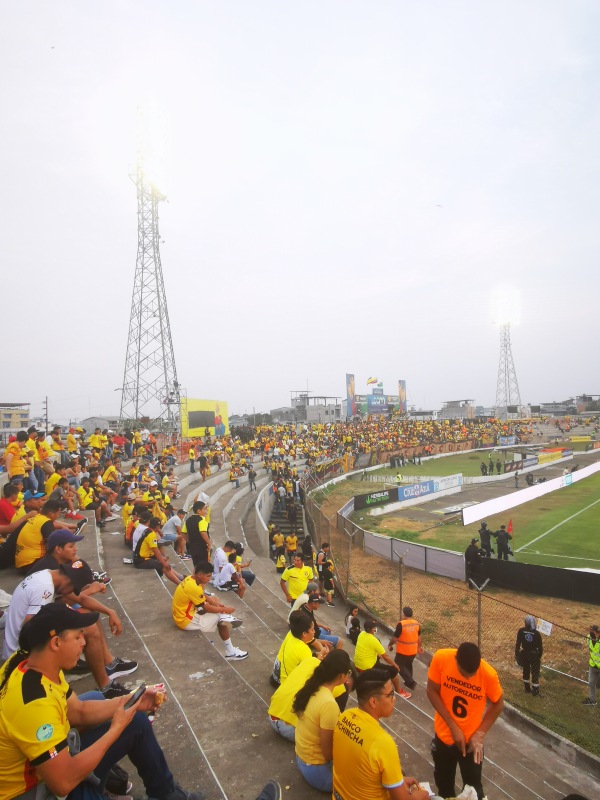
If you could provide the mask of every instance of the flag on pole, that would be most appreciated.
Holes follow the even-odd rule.
[[[513,534],[513,530],[512,517],[509,521],[507,528],[507,533]]]
[[[376,384],[378,383],[378,378],[374,377],[369,377],[367,380],[367,385]]]

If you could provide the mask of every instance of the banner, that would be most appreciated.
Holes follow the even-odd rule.
[[[367,412],[370,414],[388,414],[388,401],[387,396],[383,395],[382,396],[374,395],[367,395]]]
[[[462,486],[463,482],[463,477],[461,473],[434,479],[434,492],[438,492],[457,487]]]
[[[548,463],[559,460],[563,457],[562,452],[564,451],[560,450],[559,451],[549,452],[541,452],[538,456],[538,463],[541,464]]]
[[[181,403],[180,411],[182,426],[182,436],[187,437],[222,436],[229,432],[228,406],[226,401],[206,400],[188,398],[187,402]]]
[[[346,415],[349,417],[353,417],[357,415],[358,411],[355,389],[355,374],[346,374],[347,400],[347,406]]]
[[[534,456],[523,460],[516,461],[506,462],[504,466],[504,472],[507,473],[511,472],[520,471],[528,467],[535,466],[538,462],[538,456]]]
[[[378,378],[374,377],[371,377],[367,379],[367,385],[377,384],[378,382]]]
[[[393,489],[362,495],[355,496],[354,501],[354,506],[355,510],[365,509],[387,504],[398,501],[398,489]]]
[[[589,435],[586,436],[584,435],[580,436],[571,436],[570,439],[571,442],[587,442],[591,441],[591,436]]]
[[[406,380],[398,380],[398,409],[399,413],[405,414],[407,412],[406,393]]]
[[[398,499],[401,501],[420,497],[424,495],[430,494],[435,491],[435,484],[433,480],[430,480],[406,486],[402,485],[398,487]]]
[[[516,444],[516,436],[498,436],[497,441],[498,446],[510,446]]]

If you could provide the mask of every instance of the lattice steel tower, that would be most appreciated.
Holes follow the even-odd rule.
[[[130,176],[137,187],[138,217],[138,246],[122,392],[120,416],[122,422],[129,420],[139,423],[143,420],[166,431],[175,432],[180,431],[180,386],[178,382],[160,257],[158,203],[166,198],[144,173],[143,159],[140,155],[135,171]]]
[[[496,398],[496,417],[506,419],[509,413],[508,406],[521,406],[520,393],[511,349],[510,330],[510,323],[500,325],[500,356],[497,383]]]

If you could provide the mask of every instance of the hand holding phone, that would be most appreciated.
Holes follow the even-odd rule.
[[[145,692],[146,690],[146,685],[142,683],[130,698],[124,705],[124,709],[129,709],[136,704]]]

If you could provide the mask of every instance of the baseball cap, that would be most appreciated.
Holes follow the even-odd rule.
[[[308,602],[320,602],[320,595],[317,593],[311,593],[308,598]]]
[[[74,543],[83,541],[84,537],[75,534],[67,529],[59,529],[53,531],[49,536],[46,543],[46,550],[48,552],[58,546],[62,546],[67,543]]]
[[[77,630],[88,627],[97,622],[99,617],[99,612],[92,612],[80,613],[64,604],[52,602],[42,606],[39,611],[24,624],[20,632],[19,645],[29,652],[36,646],[44,644],[53,636],[68,630]]]
[[[72,582],[74,589],[74,594],[79,595],[82,589],[89,584],[94,582],[94,578],[92,570],[86,562],[82,560],[77,560],[67,565],[60,565],[59,570]]]
[[[151,481],[150,481],[149,485],[152,486],[158,486],[157,481],[153,480]]]
[[[39,492],[33,493],[29,490],[26,490],[23,495],[24,501],[32,499],[38,499],[46,496],[43,492]]]
[[[34,433],[37,434],[38,432],[38,431],[34,425],[32,425],[27,429],[27,433],[30,434]]]
[[[474,544],[478,542],[479,540],[476,538],[472,538],[471,543],[472,544]]]

